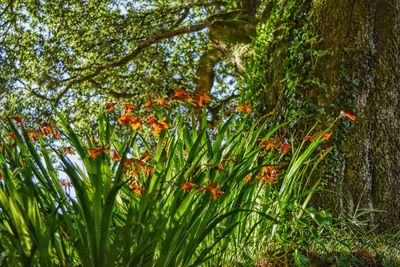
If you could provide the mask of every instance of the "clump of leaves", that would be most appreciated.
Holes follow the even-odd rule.
[[[22,121],[9,119],[4,126],[9,135],[1,140],[0,164],[1,172],[0,207],[2,211],[0,225],[2,260],[5,265],[64,266],[196,266],[204,263],[225,264],[252,257],[245,248],[259,246],[273,240],[287,244],[302,244],[306,242],[304,231],[318,231],[329,224],[328,216],[306,208],[309,200],[317,185],[310,182],[312,172],[323,157],[313,152],[324,139],[320,134],[310,143],[305,141],[297,148],[292,147],[288,139],[275,137],[276,130],[283,126],[267,127],[267,121],[257,121],[252,117],[251,109],[238,105],[238,111],[227,116],[221,111],[220,121],[210,124],[204,107],[209,98],[201,95],[190,99],[180,93],[171,104],[159,100],[156,108],[149,107],[149,115],[146,119],[134,115],[134,107],[125,104],[120,114],[116,113],[116,106],[108,104],[100,111],[96,130],[79,136],[60,113],[57,118],[60,128],[47,123],[42,130],[33,131],[25,129]],[[265,147],[272,139],[276,148]],[[314,228],[309,226],[309,221],[314,221]]]

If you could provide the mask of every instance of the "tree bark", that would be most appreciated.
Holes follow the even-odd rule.
[[[309,16],[312,32],[323,38],[321,48],[334,52],[332,56],[321,58],[314,67],[314,74],[330,85],[330,91],[324,94],[317,90],[311,90],[309,96],[329,113],[337,115],[341,109],[351,109],[358,117],[358,121],[340,136],[343,141],[338,144],[341,160],[337,175],[331,175],[330,183],[339,195],[332,195],[330,201],[320,198],[321,202],[353,214],[361,209],[381,210],[370,214],[370,219],[374,224],[378,224],[382,230],[397,225],[400,219],[400,79],[400,0],[313,0]],[[348,93],[354,91],[354,95]]]
[[[317,178],[322,178],[325,188],[332,191],[323,191],[315,195],[314,204],[330,209],[338,214],[344,212],[348,215],[355,216],[367,210],[380,212],[371,212],[366,216],[356,218],[376,223],[383,230],[396,226],[400,220],[400,54],[400,0],[315,0],[303,1],[299,0],[296,7],[305,2],[305,10],[300,11],[308,19],[290,19],[282,20],[275,29],[275,41],[266,48],[265,57],[272,66],[265,69],[265,88],[259,98],[262,102],[261,112],[272,112],[287,116],[288,102],[291,97],[296,106],[299,101],[307,101],[315,111],[322,110],[326,114],[321,116],[324,126],[328,125],[337,118],[341,110],[356,114],[358,118],[354,123],[340,121],[331,144],[336,146],[335,152],[320,168]],[[290,31],[286,35],[279,32],[281,25],[286,25],[286,29],[301,28],[304,20],[308,22],[308,34],[318,37],[322,40],[314,50],[325,50],[330,52],[328,56],[317,57],[310,60],[300,56],[298,61],[289,61],[297,51],[290,52],[299,36],[298,31]],[[287,74],[288,70],[300,70],[295,79],[316,78],[330,87],[326,92],[319,86],[304,85],[304,80],[299,83],[292,96],[288,89]],[[298,124],[296,129],[309,129],[315,123],[307,117]],[[277,14],[289,14],[283,4]],[[311,67],[307,69],[301,65],[308,61]],[[299,51],[303,55],[308,48]]]

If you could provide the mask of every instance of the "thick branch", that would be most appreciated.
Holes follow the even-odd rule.
[[[230,60],[232,64],[235,68],[236,72],[241,76],[243,76],[245,71],[244,68],[243,63],[241,58],[233,52],[231,48],[230,50],[223,42],[218,40],[214,40],[215,47],[220,51]]]
[[[106,63],[98,67],[92,72],[88,74],[84,75],[80,77],[76,77],[69,82],[67,84],[65,88],[54,100],[57,103],[73,85],[88,81],[102,73],[103,71],[125,65],[131,61],[136,57],[146,48],[150,46],[160,42],[166,39],[170,38],[184,34],[196,32],[206,28],[210,26],[210,23],[207,19],[197,24],[179,28],[174,30],[159,33],[142,42],[137,45],[137,47],[124,57],[121,58],[121,59]]]

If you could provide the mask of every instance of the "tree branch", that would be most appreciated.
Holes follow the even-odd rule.
[[[214,43],[216,48],[224,54],[230,61],[235,68],[237,73],[241,76],[243,76],[245,71],[242,60],[239,56],[235,55],[234,51],[231,50],[233,49],[230,49],[222,42],[218,40],[214,40],[213,43]]]
[[[65,87],[61,92],[54,100],[57,104],[60,100],[73,85],[88,81],[102,73],[103,71],[125,65],[131,61],[136,57],[146,48],[152,45],[160,42],[166,39],[170,38],[184,34],[196,32],[206,28],[210,26],[209,20],[204,20],[197,24],[179,28],[177,29],[159,33],[142,42],[137,45],[137,47],[125,56],[118,60],[106,63],[94,69],[94,71],[88,74],[78,77],[73,78],[67,83]]]
[[[127,93],[123,93],[119,92],[109,89],[106,90],[108,94],[116,98],[118,98],[135,97],[139,95],[137,94]],[[95,79],[91,79],[88,81],[97,87],[101,89],[103,89],[100,83],[94,80]]]
[[[4,9],[0,14],[0,18],[1,17],[6,13],[9,8],[12,8],[13,5],[15,0],[10,0],[6,7]]]

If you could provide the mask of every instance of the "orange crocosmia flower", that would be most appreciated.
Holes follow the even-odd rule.
[[[113,160],[116,161],[120,161],[121,159],[120,155],[119,155],[117,150],[113,150]]]
[[[143,171],[144,175],[148,176],[154,172],[154,168],[150,166],[145,166],[143,169]]]
[[[251,175],[248,175],[244,177],[243,180],[245,184],[249,183],[253,178]]]
[[[322,138],[326,140],[330,138],[332,134],[330,133],[324,132],[322,133],[321,134]]]
[[[211,100],[211,98],[208,94],[204,93],[197,93],[194,99],[193,98],[193,102],[196,106],[201,108],[206,106],[208,102],[212,101]]]
[[[206,190],[210,192],[212,199],[216,200],[217,198],[221,197],[224,193],[224,192],[220,190],[221,186],[215,186],[215,185],[214,181],[210,181],[204,188]]]
[[[93,143],[98,143],[99,141],[99,139],[97,137],[93,136],[89,138],[89,141]]]
[[[279,147],[283,153],[288,153],[290,151],[291,145],[287,143],[281,142],[278,144]]]
[[[156,101],[157,104],[162,106],[167,107],[169,106],[168,101],[166,99],[158,98]]]
[[[277,177],[278,171],[276,167],[272,166],[263,166],[257,176],[257,179],[265,183],[273,184],[277,182]]]
[[[157,124],[157,120],[155,116],[152,116],[147,119],[147,123],[151,125],[156,124]]]
[[[134,116],[129,114],[126,114],[122,115],[119,119],[118,117],[117,121],[119,124],[127,123],[131,122],[134,118],[137,118]]]
[[[57,139],[61,138],[61,133],[58,131],[53,131],[52,134],[53,137]]]
[[[13,132],[9,132],[11,133],[8,133],[7,137],[10,139],[14,139],[15,137],[14,133]]]
[[[139,176],[140,169],[138,168],[134,168],[134,169],[129,171],[128,174],[130,177],[135,177]]]
[[[132,185],[129,185],[130,192],[131,191],[135,193],[135,194],[139,196],[143,194],[144,192],[144,188],[138,185],[130,184]]]
[[[132,164],[134,160],[132,159],[126,158],[124,162],[124,166],[125,168],[129,168]]]
[[[221,161],[221,163],[219,163],[217,167],[219,171],[222,171],[224,169],[224,165]]]
[[[276,147],[276,142],[274,140],[268,139],[269,140],[265,140],[260,144],[267,150],[274,150]]]
[[[356,115],[351,114],[344,111],[341,111],[340,114],[341,115],[353,121],[355,121],[357,117]]]
[[[67,180],[66,179],[62,179],[61,181],[60,179],[60,185],[66,189],[67,188],[71,187],[71,183]]]
[[[182,189],[188,192],[189,191],[194,187],[196,186],[196,184],[191,182],[186,182],[181,185],[181,189]]]
[[[70,146],[65,147],[63,149],[64,153],[69,154],[74,154],[74,151],[72,147]]]
[[[145,104],[144,102],[144,106],[147,110],[151,110],[151,109],[154,105],[154,104],[153,100],[151,100],[147,101]]]
[[[105,103],[105,106],[104,106],[106,110],[110,112],[114,110],[116,105],[117,104],[113,103],[109,102],[110,103]]]
[[[245,112],[246,113],[251,113],[252,109],[248,106],[244,104],[238,104],[235,106],[237,111]]]
[[[96,159],[99,155],[106,152],[107,151],[103,148],[89,147],[91,148],[88,148],[89,153],[89,157],[92,159]]]
[[[309,136],[311,135],[307,136],[306,136],[302,139],[305,141],[310,141],[310,142],[315,140],[316,136],[314,135]]]
[[[158,120],[153,116],[149,118],[148,117],[147,123],[151,125],[152,127],[152,132],[154,135],[158,135],[160,134],[162,130],[170,128],[169,127],[169,126],[166,122],[165,124],[166,117],[162,117],[164,118],[160,121],[156,121]]]
[[[212,169],[218,169],[219,171],[223,171],[224,167],[224,163],[220,162],[222,163],[217,164],[219,165],[214,165],[211,163],[207,163],[204,165]]]
[[[22,116],[16,115],[18,116],[14,116],[13,118],[15,122],[19,124],[23,122],[24,120]]]
[[[151,153],[147,151],[145,152],[141,155],[141,156],[139,160],[145,162],[149,161],[152,157]]]
[[[38,135],[36,131],[32,130],[28,131],[27,133],[30,139],[34,141],[35,142],[39,141],[38,140]]]
[[[190,97],[188,93],[182,88],[181,88],[177,90],[176,89],[174,96],[172,96],[172,100],[183,100],[187,101],[189,98]]]
[[[122,104],[124,105],[124,108],[127,112],[132,111],[133,111],[134,107],[135,108],[133,104],[127,103]]]
[[[129,123],[133,131],[140,129],[138,130],[142,130],[142,118],[140,117],[135,117],[131,119],[130,123]]]
[[[47,122],[45,122],[42,124],[42,128],[39,130],[41,134],[46,135],[46,136],[52,134],[53,132],[53,130],[54,126]]]

